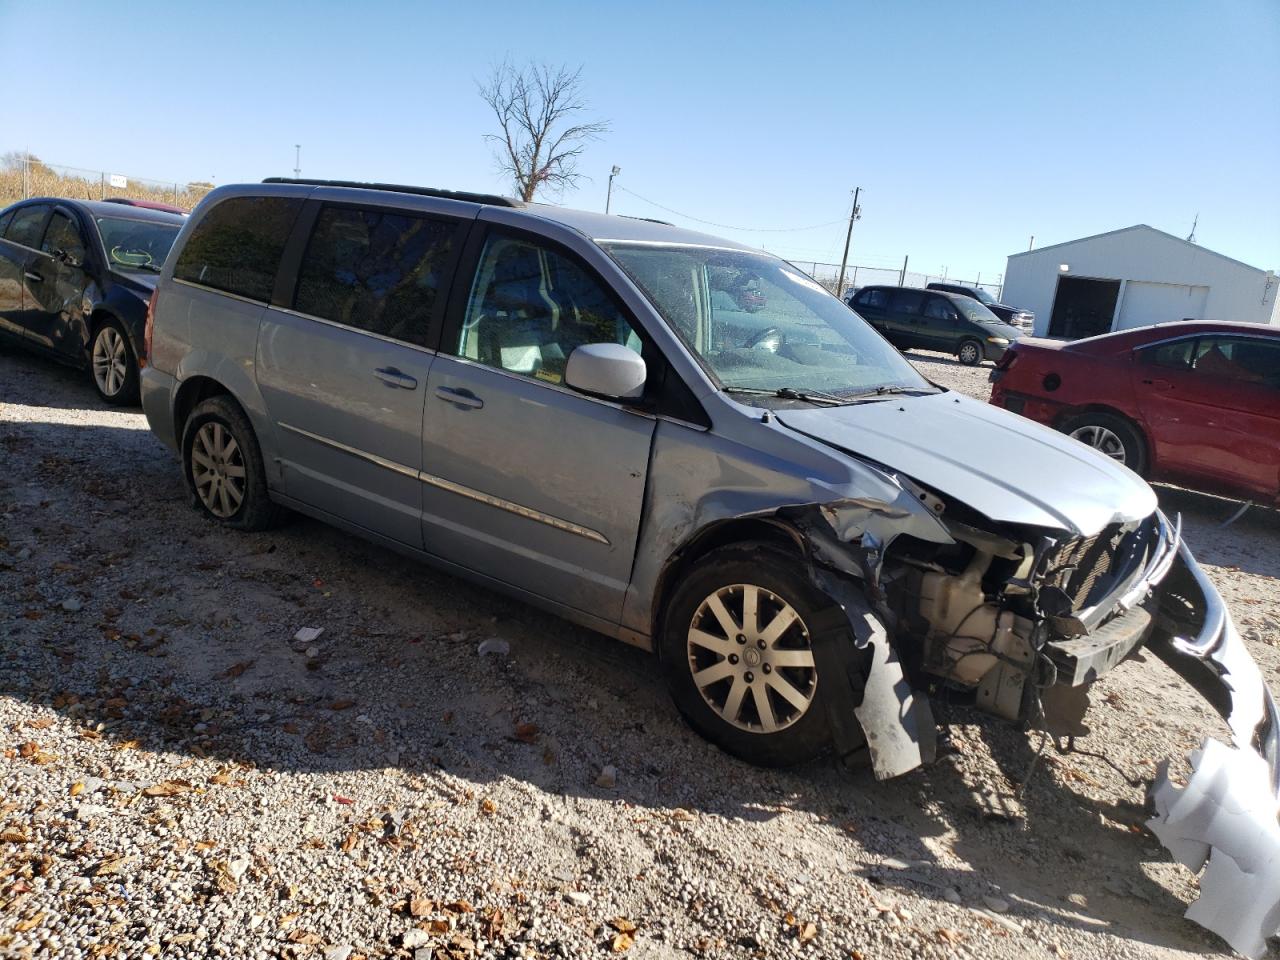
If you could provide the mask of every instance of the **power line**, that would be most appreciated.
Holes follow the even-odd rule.
[[[667,212],[694,222],[723,229],[754,233],[767,232],[798,232],[818,229],[839,224],[844,222],[844,218],[804,227],[770,228],[758,228],[729,225],[701,219],[655,202],[620,185],[615,185],[613,189],[617,191],[624,192],[642,201]]]

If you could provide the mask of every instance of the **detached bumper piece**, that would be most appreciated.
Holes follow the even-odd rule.
[[[1230,725],[1234,747],[1209,738],[1191,756],[1193,771],[1185,787],[1179,789],[1170,780],[1164,763],[1150,792],[1157,813],[1148,825],[1175,858],[1193,871],[1201,871],[1199,898],[1185,915],[1223,938],[1239,953],[1255,959],[1265,954],[1267,937],[1280,935],[1280,719],[1275,702],[1218,594],[1185,546],[1180,546],[1178,558],[1162,591],[1161,619],[1147,647],[1204,695]]]

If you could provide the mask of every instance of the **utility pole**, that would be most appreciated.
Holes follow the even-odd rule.
[[[608,188],[607,192],[605,213],[608,214],[610,210],[613,179],[621,172],[621,168],[617,165],[613,165],[611,171],[608,181]]]
[[[851,236],[854,222],[860,218],[858,198],[860,194],[860,187],[856,187],[854,193],[853,204],[850,215],[849,222],[836,292],[837,297],[843,298],[844,280],[851,240]]]
[[[909,257],[904,254],[904,263],[900,275],[899,286],[902,287],[905,281],[905,276],[907,269]]]
[[[1029,252],[1032,248],[1033,250],[1035,236],[1031,234],[1028,249]]]
[[[300,145],[295,143],[295,166],[294,170],[295,178],[300,178]]]
[[[1197,212],[1190,232],[1186,239],[1188,242],[1195,243],[1197,242],[1195,237],[1196,229],[1198,225],[1198,212]]]

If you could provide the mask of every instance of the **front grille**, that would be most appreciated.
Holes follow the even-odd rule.
[[[1062,591],[1070,601],[1072,612],[1076,612],[1086,605],[1099,581],[1111,571],[1116,559],[1117,550],[1125,536],[1117,524],[1092,537],[1081,538],[1061,544],[1049,557],[1042,582],[1045,587],[1054,587]]]

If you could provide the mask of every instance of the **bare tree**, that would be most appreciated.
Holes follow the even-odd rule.
[[[542,186],[560,191],[577,183],[576,161],[588,142],[597,139],[610,128],[607,121],[574,122],[574,117],[587,109],[588,104],[581,92],[582,69],[554,68],[546,64],[529,64],[520,69],[505,61],[492,71],[487,83],[480,85],[480,94],[493,111],[499,123],[501,133],[485,135],[487,139],[499,145],[495,155],[501,170],[511,178],[520,198],[528,203]]]

